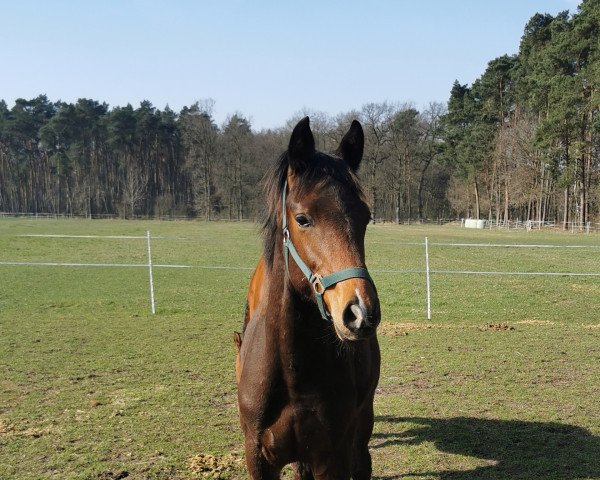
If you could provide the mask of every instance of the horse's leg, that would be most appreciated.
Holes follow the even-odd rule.
[[[296,462],[293,466],[294,476],[294,480],[315,480],[311,470],[310,465],[306,463]]]
[[[356,434],[356,439],[355,448],[353,456],[353,461],[352,476],[353,480],[367,480],[371,478],[372,470],[372,463],[368,445],[372,433],[374,422],[374,415],[372,404],[368,406],[360,417]]]
[[[350,480],[351,476],[349,468],[343,467],[345,468],[330,468],[326,470],[314,474],[314,480]]]
[[[246,463],[250,477],[254,480],[275,480],[279,479],[281,470],[272,465],[265,457],[259,445],[254,441],[247,437],[245,443],[245,451]]]
[[[367,480],[371,478],[372,470],[372,464],[371,457],[367,444],[361,448],[357,447],[356,456],[353,469],[352,478],[354,480]]]
[[[328,453],[327,456],[313,461],[311,466],[313,475],[315,480],[350,480],[351,476],[352,458],[353,450],[345,446],[340,446],[340,449],[337,449]]]

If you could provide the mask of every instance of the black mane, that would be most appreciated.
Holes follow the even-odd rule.
[[[264,181],[264,190],[266,202],[263,212],[263,223],[262,228],[264,244],[264,256],[268,267],[272,267],[276,243],[281,238],[277,236],[282,228],[281,206],[283,189],[288,175],[289,159],[287,150],[278,159],[273,167],[266,175]],[[320,152],[316,152],[312,160],[300,175],[296,171],[294,187],[301,193],[310,191],[319,185],[334,180],[348,187],[363,200],[364,196],[357,177],[344,160],[336,156]]]

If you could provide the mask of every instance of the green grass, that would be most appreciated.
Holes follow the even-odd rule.
[[[26,234],[145,235],[146,230],[159,237],[152,241],[153,263],[191,265],[193,269],[154,269],[157,315],[150,314],[146,268],[0,266],[0,479],[31,479],[202,478],[206,475],[243,478],[242,439],[237,419],[232,332],[240,327],[250,269],[222,270],[199,268],[210,266],[253,267],[261,251],[257,227],[252,224],[173,222],[0,219],[0,261],[41,262],[146,263],[146,240],[21,237]],[[600,479],[600,277],[479,276],[432,274],[432,321],[425,320],[424,247],[413,242],[452,243],[456,242],[513,244],[600,245],[600,237],[547,232],[469,231],[453,226],[371,226],[367,238],[368,263],[382,300],[383,322],[380,334],[383,364],[376,404],[377,423],[371,444],[376,478],[437,479]],[[432,245],[430,250],[432,270],[600,272],[600,249],[544,249],[466,248]],[[224,470],[200,472],[212,454]]]

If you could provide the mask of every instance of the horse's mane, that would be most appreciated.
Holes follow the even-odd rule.
[[[288,152],[286,150],[279,158],[264,178],[264,192],[266,201],[263,213],[263,223],[262,228],[264,244],[264,256],[268,268],[272,267],[278,232],[282,229],[281,213],[282,195],[288,172],[289,162]],[[357,195],[364,201],[365,197],[357,177],[344,160],[336,156],[320,152],[316,152],[314,157],[300,174],[295,175],[294,187],[301,194],[333,180],[349,187],[351,191]]]

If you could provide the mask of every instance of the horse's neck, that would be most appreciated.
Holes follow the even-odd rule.
[[[267,301],[263,305],[265,316],[269,329],[276,334],[280,346],[288,351],[297,347],[299,343],[305,342],[330,344],[331,339],[327,339],[328,334],[334,335],[331,325],[326,324],[322,318],[316,305],[312,299],[307,299],[301,294],[293,289],[288,280],[283,260],[280,263],[276,262],[266,276],[266,291]]]

